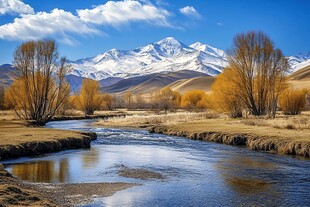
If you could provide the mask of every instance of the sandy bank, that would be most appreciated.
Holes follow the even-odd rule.
[[[64,130],[51,129],[35,127],[30,127],[25,124],[26,123],[20,122],[2,121],[0,124],[0,160],[10,158],[14,158],[22,156],[26,156],[43,154],[53,152],[69,149],[86,148],[90,148],[90,141],[96,139],[96,134],[89,132],[68,131]]]
[[[293,130],[277,129],[265,127],[239,125],[235,123],[231,123],[230,121],[216,120],[205,120],[203,121],[195,121],[191,122],[174,124],[153,126],[148,129],[152,133],[159,133],[169,135],[187,137],[194,140],[199,140],[217,142],[232,145],[242,145],[254,150],[258,150],[271,152],[280,154],[295,155],[306,157],[310,157],[310,130]]]
[[[122,165],[122,167],[121,165],[118,171],[118,174],[123,177],[138,179],[145,180],[152,180],[157,179],[161,180],[165,179],[165,176],[158,172],[157,172],[142,168],[130,168]]]

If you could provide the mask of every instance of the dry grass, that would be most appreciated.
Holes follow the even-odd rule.
[[[275,128],[271,126],[266,126],[259,123],[261,125],[246,125],[239,120],[219,118],[219,119],[202,120],[163,126],[157,126],[150,128],[151,132],[169,134],[167,135],[185,136],[194,139],[199,139],[201,140],[218,142],[233,145],[244,145],[253,150],[258,150],[269,151],[281,154],[296,155],[306,157],[310,157],[310,129],[298,129],[292,130],[291,127],[281,128]]]
[[[1,121],[8,120],[15,120],[19,118],[15,115],[14,111],[4,111],[0,110],[0,121],[3,120]]]
[[[250,126],[255,126],[270,127],[278,129],[286,129],[297,130],[310,129],[310,115],[306,113],[303,113],[305,114],[294,116],[287,116],[281,115],[275,119],[254,118],[240,120],[240,123]]]
[[[96,139],[96,133],[87,132],[69,131],[44,128],[32,127],[28,126],[23,122],[1,121],[0,124],[0,160],[5,159],[33,155],[37,155],[60,151],[62,150],[84,148],[89,148],[91,140]]]
[[[140,127],[152,125],[165,124],[172,124],[181,123],[198,120],[203,120],[208,119],[219,118],[219,114],[211,113],[199,113],[179,112],[181,113],[159,114],[148,114],[144,113],[140,114],[136,114],[124,117],[118,117],[110,118],[107,120],[100,120],[96,123],[97,125],[110,126],[120,126],[129,127],[127,126],[136,127]]]
[[[39,142],[50,141],[69,138],[71,137],[78,138],[82,138],[84,135],[77,131],[72,131],[52,129],[35,127],[27,127],[25,123],[16,121],[15,122],[7,121],[0,121],[0,147],[6,145],[17,145],[28,142]]]
[[[310,129],[297,130],[293,130],[285,128],[275,128],[271,126],[251,125],[246,125],[239,120],[230,119],[226,118],[220,118],[218,119],[214,119],[188,122],[186,123],[180,123],[172,125],[168,125],[169,129],[176,131],[184,131],[192,133],[216,132],[222,133],[235,134],[245,134],[255,136],[262,137],[266,139],[276,140],[295,141],[304,141],[310,143]]]

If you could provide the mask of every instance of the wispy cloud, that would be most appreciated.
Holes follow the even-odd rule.
[[[180,13],[182,13],[184,15],[191,17],[200,18],[201,16],[193,6],[187,6],[185,7],[184,7],[180,9],[179,8]]]
[[[219,26],[223,26],[224,24],[220,22],[217,22],[218,27]]]
[[[27,4],[26,4],[19,0],[0,0],[0,15],[11,14],[34,14],[34,11],[32,7]]]
[[[81,20],[76,16],[69,12],[63,10],[57,9],[53,9],[50,13],[44,12],[40,12],[33,14],[21,15],[21,18],[15,18],[13,23],[11,23],[0,26],[0,39],[21,40],[27,40],[38,39],[53,36],[59,37],[61,42],[68,44],[74,44],[75,40],[71,36],[71,34],[78,34],[83,35],[90,34],[94,34],[99,32],[98,30],[91,27]]]
[[[166,10],[162,8],[157,7],[151,4],[143,4],[138,1],[120,1],[116,2],[112,1],[108,1],[106,4],[100,5],[92,9],[77,10],[78,15],[82,21],[95,24],[102,25],[106,25],[118,27],[118,26],[132,22],[145,22],[155,24],[161,26],[171,26],[168,20],[170,13]]]

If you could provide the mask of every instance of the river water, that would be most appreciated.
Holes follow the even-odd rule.
[[[97,132],[98,140],[92,142],[92,148],[88,150],[72,150],[35,157],[11,160],[6,162],[7,170],[24,180],[37,182],[60,183],[99,182],[127,182],[140,183],[141,185],[120,191],[109,197],[96,199],[93,203],[85,206],[310,206],[310,160],[253,151],[245,148],[208,142],[196,141],[185,138],[154,134],[139,130],[102,128],[92,125],[93,120],[79,120],[77,121],[59,121],[47,123],[47,127],[62,129],[71,129]],[[166,177],[161,180],[142,180],[118,176],[118,170],[124,166],[130,168],[140,168],[160,173]]]

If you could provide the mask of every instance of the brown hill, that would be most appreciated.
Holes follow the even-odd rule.
[[[289,76],[290,82],[293,86],[297,88],[301,88],[310,89],[310,66],[306,66],[306,67],[299,70],[295,72]]]
[[[211,86],[213,83],[215,79],[215,77],[209,76],[205,76],[201,77],[197,77],[195,78],[185,79],[179,80],[175,82],[168,85],[171,89],[183,94],[188,91],[195,90],[203,90],[207,92],[208,92],[211,90]]]
[[[165,74],[159,73],[152,74],[144,76],[135,77],[122,80],[118,82],[117,83],[107,87],[103,87],[102,90],[105,92],[121,95],[127,92],[128,91],[132,92],[134,95],[139,94],[146,94],[150,95],[150,94],[158,91],[164,87],[179,80],[187,79],[197,77],[206,76],[210,77],[206,74],[194,71],[185,70],[181,70],[181,71],[174,72],[170,72]]]
[[[13,82],[13,78],[15,70],[15,69],[12,65],[8,64],[3,64],[5,65],[0,65],[0,85],[2,84],[6,86],[8,86]]]

